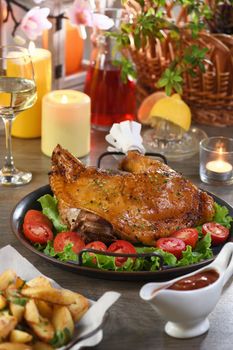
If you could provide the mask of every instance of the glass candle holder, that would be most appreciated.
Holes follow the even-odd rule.
[[[200,142],[200,178],[204,183],[220,185],[226,185],[233,184],[233,139],[224,137],[211,137],[205,139]]]

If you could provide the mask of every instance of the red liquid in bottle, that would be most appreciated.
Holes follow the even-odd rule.
[[[94,65],[89,68],[86,79],[85,89],[84,91],[91,97],[91,116],[92,124],[98,128],[107,129],[114,123],[118,123],[127,120],[135,120],[136,102],[135,82],[128,80],[125,84],[120,77],[120,68],[111,65],[106,63],[104,69],[100,69]]]

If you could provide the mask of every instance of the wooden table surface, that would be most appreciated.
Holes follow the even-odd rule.
[[[233,348],[233,286],[229,286],[225,291],[215,309],[209,317],[210,323],[210,330],[205,335],[187,340],[180,340],[169,337],[164,332],[164,322],[148,304],[139,298],[139,291],[144,282],[134,282],[114,281],[98,279],[81,276],[74,272],[63,271],[58,267],[51,264],[24,248],[12,233],[10,223],[10,214],[16,204],[26,195],[39,187],[48,183],[48,172],[50,168],[50,159],[42,154],[40,148],[40,139],[29,140],[13,138],[13,147],[15,162],[18,168],[32,171],[33,178],[30,184],[20,187],[9,188],[0,186],[0,247],[10,244],[14,247],[43,273],[57,281],[63,287],[78,291],[89,298],[96,300],[106,291],[113,290],[121,293],[121,297],[111,309],[110,317],[104,328],[104,340],[94,349],[109,350],[126,350],[181,349],[216,349],[229,350]],[[173,168],[181,172],[199,186],[212,192],[233,205],[233,186],[217,187],[206,185],[200,182],[199,173],[199,165],[198,154],[187,161],[170,163]],[[95,165],[97,156],[107,148],[103,132],[92,131],[92,144],[90,156],[85,159],[86,164]],[[202,127],[209,136],[233,136],[233,128]],[[0,162],[3,163],[5,143],[3,130],[1,124],[0,131]]]

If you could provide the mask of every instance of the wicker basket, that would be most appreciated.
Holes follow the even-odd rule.
[[[207,47],[209,50],[207,54],[208,63],[205,65],[206,70],[205,74],[198,71],[194,78],[187,74],[184,75],[183,99],[191,106],[193,120],[203,124],[221,126],[228,126],[233,125],[233,37],[225,34],[212,34],[205,32],[201,32],[195,42],[190,37],[188,33],[183,33],[183,49],[192,44],[197,44],[202,47]],[[149,46],[136,50],[132,47],[129,49],[131,57],[135,64],[138,76],[138,81],[137,86],[139,102],[149,95],[157,90],[156,84],[164,70],[168,67],[171,62],[179,53],[175,52],[176,46],[169,37],[169,33],[163,33],[164,38],[161,42],[157,39],[153,41],[153,47]],[[187,21],[185,14],[182,10],[177,21]],[[171,13],[172,5],[167,9],[167,13],[171,18]]]

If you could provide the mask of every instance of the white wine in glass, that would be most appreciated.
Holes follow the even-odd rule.
[[[0,46],[0,116],[4,122],[6,142],[6,154],[3,167],[0,171],[0,184],[5,185],[22,185],[30,182],[32,176],[31,172],[21,171],[15,167],[12,152],[12,144],[11,135],[12,123],[18,113],[33,106],[36,100],[37,95],[36,92],[36,84],[35,84],[33,67],[30,55],[27,49],[15,46]]]

